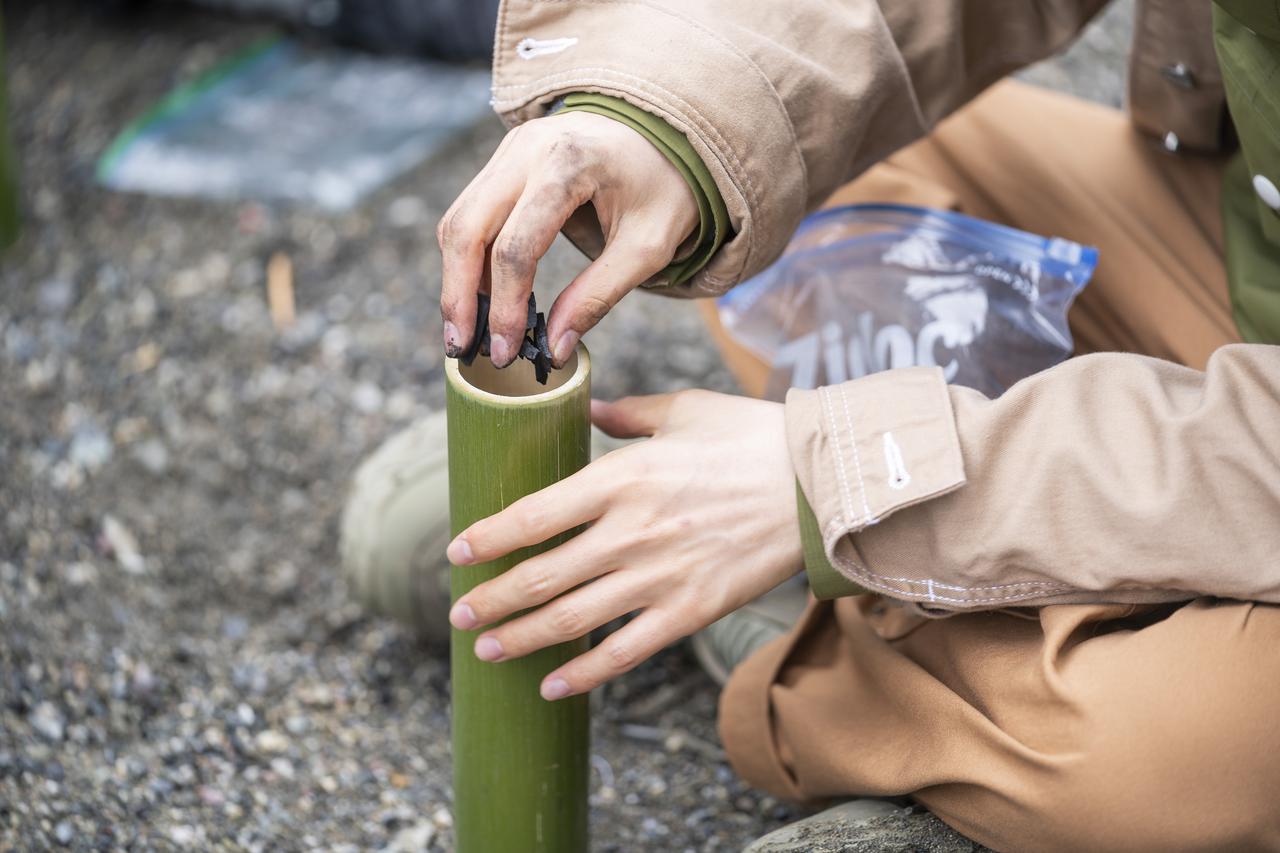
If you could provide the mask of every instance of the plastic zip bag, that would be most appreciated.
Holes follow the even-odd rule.
[[[717,300],[720,318],[728,333],[772,366],[766,390],[767,399],[782,400],[789,387],[810,388],[835,384],[881,370],[918,365],[942,367],[947,380],[997,396],[1020,379],[1060,362],[1071,354],[1074,345],[1067,324],[1067,310],[1096,267],[1097,250],[1060,238],[1046,238],[952,212],[897,205],[856,205],[814,213],[803,222],[779,261]]]

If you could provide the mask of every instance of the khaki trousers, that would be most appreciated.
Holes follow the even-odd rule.
[[[796,629],[760,651],[736,670],[722,697],[719,726],[732,763],[749,782],[786,798],[812,801],[856,795],[910,795],[967,836],[998,850],[1280,850],[1280,607],[1204,598],[1178,606],[1069,605],[921,619],[874,595],[812,603]],[[1098,271],[1071,312],[1078,351],[1137,351],[1201,368],[1214,348],[1237,340],[1226,289],[1218,198],[1222,158],[1169,155],[1133,131],[1122,113],[1024,85],[1004,82],[940,125],[930,137],[900,152],[839,191],[832,202],[887,201],[946,207],[1038,233],[1061,236],[1100,247]],[[726,337],[708,310],[707,321],[747,392],[762,390],[766,368]]]

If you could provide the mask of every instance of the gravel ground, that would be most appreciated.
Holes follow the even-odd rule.
[[[489,121],[349,214],[334,216],[298,208],[153,199],[109,193],[92,186],[93,163],[117,130],[167,91],[263,33],[264,28],[163,7],[140,18],[102,17],[66,0],[8,10],[9,86],[28,217],[24,237],[0,268],[0,806],[0,849],[451,849],[447,661],[394,624],[364,616],[347,599],[336,563],[336,524],[350,472],[382,439],[443,402],[433,222],[498,143],[500,126]],[[596,850],[732,850],[803,813],[743,786],[724,763],[714,726],[716,691],[682,647],[665,652],[608,688],[593,723],[592,833]],[[733,390],[689,304],[639,296],[626,302],[591,336],[598,394],[608,397],[694,386]],[[1130,14],[1127,4],[1103,17],[1082,48],[1029,74],[1036,81],[1117,103]],[[291,255],[298,280],[299,322],[285,335],[275,332],[264,305],[265,260],[279,250]],[[847,849],[918,849],[928,836],[948,850],[969,845],[926,814],[924,830],[863,839]],[[539,275],[541,298],[582,265],[572,249],[558,243]]]

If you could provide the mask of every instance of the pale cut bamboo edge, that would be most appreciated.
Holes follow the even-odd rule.
[[[473,386],[461,373],[461,362],[455,358],[446,358],[445,363],[446,379],[455,392],[482,402],[514,408],[527,408],[556,402],[563,398],[571,395],[588,380],[591,370],[590,354],[585,345],[579,341],[575,349],[577,360],[575,371],[561,386],[541,393],[524,396],[506,396],[492,393]]]

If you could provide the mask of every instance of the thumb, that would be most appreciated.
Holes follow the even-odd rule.
[[[553,363],[563,366],[579,339],[592,328],[628,293],[651,276],[660,271],[669,263],[678,246],[678,241],[672,242],[670,247],[656,248],[657,244],[619,239],[606,246],[600,256],[576,277],[555,300],[548,317],[548,334],[553,350]]]
[[[654,435],[665,421],[672,402],[673,393],[654,395],[629,397],[613,402],[591,400],[591,417],[594,424],[610,436],[617,438],[645,437]]]

